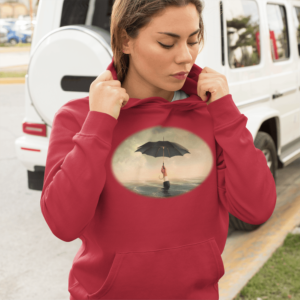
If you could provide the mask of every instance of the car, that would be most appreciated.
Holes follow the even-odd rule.
[[[23,29],[24,27],[31,26],[31,23],[34,27],[36,23],[36,18],[34,15],[32,18],[28,15],[29,16],[20,16],[16,19],[13,20],[15,20],[15,24],[19,29]]]
[[[254,145],[265,154],[266,162],[276,182],[276,170],[285,167],[300,157],[300,33],[300,1],[292,0],[221,0],[214,1],[204,0],[205,8],[203,12],[203,18],[205,26],[205,46],[194,62],[201,67],[207,66],[226,76],[232,96],[238,109],[248,118],[247,127],[252,134]],[[112,58],[110,39],[110,18],[113,0],[41,0],[39,6],[34,34],[31,47],[29,67],[25,79],[25,100],[26,114],[23,121],[23,135],[15,140],[15,145],[17,156],[27,170],[29,189],[42,190],[48,145],[54,116],[60,107],[70,100],[88,96],[90,83],[106,69]],[[230,226],[236,229],[250,231],[256,229],[259,225],[248,224],[230,215]]]
[[[16,20],[17,19],[9,18],[3,18],[1,19],[0,17],[0,27],[1,27],[5,25],[11,27],[15,24]]]
[[[4,25],[4,27],[8,30],[7,35],[7,41],[13,45],[14,45],[20,42],[23,43],[30,43],[32,39],[32,31],[30,30],[18,30],[20,31],[14,30],[15,26],[11,27]]]
[[[9,28],[10,28],[14,25],[15,21],[15,19],[9,18],[2,18],[4,19],[0,19],[0,43],[4,43],[8,42],[7,33],[8,35]]]
[[[32,23],[30,19],[26,18],[27,19],[23,18],[21,19],[17,19],[14,24],[14,30],[20,32],[26,32],[26,31],[30,32],[34,29],[36,21],[34,18],[32,21]]]
[[[2,27],[0,27],[0,43],[6,43],[8,40],[7,36],[8,30],[6,28]]]

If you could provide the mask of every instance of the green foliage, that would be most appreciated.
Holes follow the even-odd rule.
[[[0,78],[11,78],[22,77],[26,77],[24,76],[28,73],[24,71],[25,72],[0,72]]]
[[[0,47],[4,47],[8,48],[6,47],[14,48],[27,47],[31,47],[31,43],[18,43],[15,45],[14,46],[9,43],[0,43]]]

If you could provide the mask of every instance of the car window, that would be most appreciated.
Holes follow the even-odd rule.
[[[267,6],[267,15],[270,37],[271,55],[273,61],[280,61],[288,59],[290,55],[289,45],[289,41],[287,23],[286,11],[283,5],[276,4],[272,4],[268,3]]]
[[[293,17],[295,29],[296,35],[297,44],[298,48],[298,54],[300,57],[300,7],[294,7],[292,13],[293,11]]]
[[[85,24],[89,5],[89,0],[64,0],[62,12],[61,19],[60,27],[70,25],[74,25]]]
[[[259,15],[258,6],[255,0],[240,0],[238,1],[227,1],[226,3],[227,7],[225,11],[228,52],[228,60],[230,68],[237,68],[250,66],[260,64],[260,41],[259,26],[260,22]]]

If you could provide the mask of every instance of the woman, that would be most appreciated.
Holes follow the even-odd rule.
[[[238,110],[233,100],[225,77],[208,67],[203,69],[195,64],[204,30],[202,18],[203,3],[199,0],[118,0],[114,3],[111,22],[112,49],[114,56],[109,66],[91,85],[89,97],[72,100],[61,107],[55,116],[51,133],[47,156],[44,185],[41,197],[41,207],[44,218],[54,235],[66,242],[81,238],[82,244],[75,257],[69,275],[69,285],[70,299],[219,299],[218,282],[225,272],[221,255],[226,242],[228,227],[228,212],[250,224],[261,224],[271,216],[276,204],[276,188],[274,180],[263,153],[254,146],[252,136],[246,127],[247,117]],[[172,185],[167,194],[161,192],[161,184],[157,179],[157,169],[162,163],[162,155],[168,162],[168,172],[172,177]],[[175,77],[171,75],[183,71],[188,72],[187,76]],[[135,151],[137,145],[141,145],[139,151]]]

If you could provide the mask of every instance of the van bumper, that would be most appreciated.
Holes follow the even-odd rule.
[[[25,167],[27,169],[28,185],[28,189],[38,190],[42,191],[43,187],[44,178],[44,174],[46,162],[48,146],[49,145],[48,138],[29,135],[25,134],[15,140],[15,148],[17,157]]]

